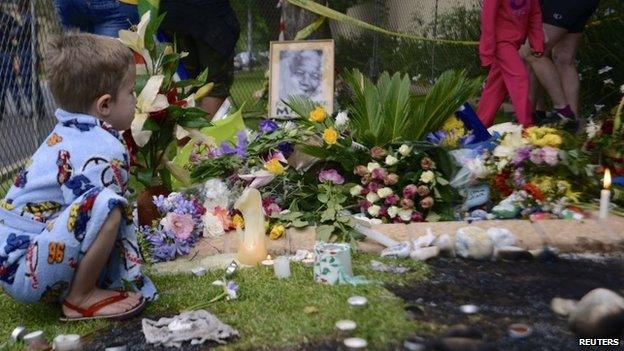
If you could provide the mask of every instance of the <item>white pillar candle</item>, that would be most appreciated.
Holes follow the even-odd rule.
[[[606,219],[609,213],[610,195],[610,190],[609,190],[611,183],[611,178],[609,169],[605,170],[604,178],[603,182],[604,188],[601,192],[600,202],[599,215],[599,219]]]
[[[278,279],[282,279],[290,277],[291,272],[290,271],[290,261],[287,257],[283,256],[280,256],[274,260],[274,268],[275,274]]]
[[[80,350],[81,345],[80,344],[80,336],[76,334],[72,334],[68,335],[59,335],[54,338],[53,345],[54,350],[59,351],[75,351]]]

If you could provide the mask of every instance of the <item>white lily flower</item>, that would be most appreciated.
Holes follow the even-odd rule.
[[[158,93],[164,78],[164,75],[157,75],[149,78],[149,79],[145,86],[137,98],[137,110],[135,113],[135,117],[131,125],[132,136],[139,147],[141,147],[147,144],[152,134],[152,131],[143,130],[144,123],[148,118],[150,112],[154,112],[166,109],[169,105],[166,96]]]
[[[244,180],[253,180],[249,186],[251,188],[255,188],[257,189],[261,187],[270,183],[276,176],[270,172],[266,170],[259,170],[249,174],[239,174],[238,177]]]
[[[153,67],[152,60],[148,50],[145,47],[145,36],[147,27],[151,20],[150,15],[150,11],[147,11],[141,18],[136,31],[126,30],[120,30],[118,34],[119,40],[134,51],[141,55],[146,63],[147,67]]]

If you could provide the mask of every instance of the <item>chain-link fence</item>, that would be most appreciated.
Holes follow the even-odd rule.
[[[0,196],[7,191],[17,170],[22,166],[54,124],[52,99],[47,88],[42,61],[43,46],[47,38],[61,30],[52,0],[1,0],[0,7],[0,153]],[[479,65],[476,46],[416,40],[402,37],[391,36],[340,22],[328,21],[310,38],[333,38],[336,43],[336,68],[338,76],[347,69],[357,68],[373,78],[383,71],[408,73],[417,84],[426,85],[446,69],[465,69],[473,76],[487,74]],[[284,0],[230,0],[241,25],[241,34],[236,48],[235,79],[231,92],[234,103],[239,106],[245,101],[248,114],[263,114],[266,106],[253,96],[265,86],[268,61],[269,42],[278,39],[281,31],[285,39],[293,39],[297,30],[314,21],[315,15],[290,5]],[[480,0],[314,0],[348,15],[386,29],[415,36],[462,41],[479,41],[479,28]],[[585,32],[583,45],[579,53],[579,65],[583,80],[582,93],[586,116],[594,113],[594,104],[611,106],[617,98],[620,84],[624,83],[624,35],[624,3],[620,0],[602,0],[599,9]],[[607,74],[599,74],[604,67],[614,67]]]

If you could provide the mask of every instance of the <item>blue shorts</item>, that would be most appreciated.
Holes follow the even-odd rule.
[[[121,3],[117,0],[55,0],[55,6],[60,17],[61,22],[66,29],[76,28],[84,32],[113,37],[118,37],[119,30],[128,29],[133,25],[138,24],[139,18],[137,6]]]

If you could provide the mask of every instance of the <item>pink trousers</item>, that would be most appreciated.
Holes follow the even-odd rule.
[[[518,48],[511,43],[503,43],[497,43],[496,51],[496,55],[491,66],[478,108],[477,114],[484,125],[489,128],[493,123],[495,115],[509,92],[517,120],[521,124],[525,126],[529,126],[533,123],[530,99],[529,96],[529,76],[523,60],[518,53]]]

